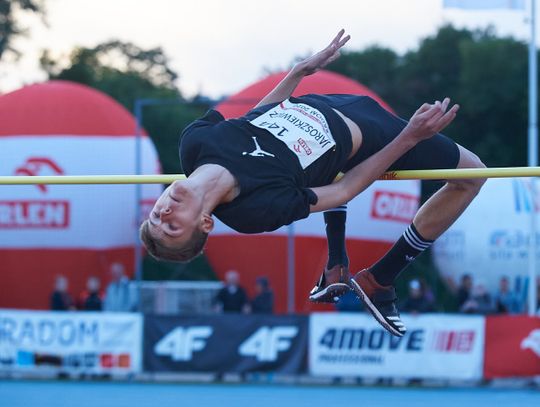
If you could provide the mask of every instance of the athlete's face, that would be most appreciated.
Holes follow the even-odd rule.
[[[190,239],[193,233],[201,224],[202,200],[197,197],[190,188],[179,181],[175,181],[172,185],[167,188],[156,202],[149,216],[149,229],[152,236],[168,246],[185,243]]]

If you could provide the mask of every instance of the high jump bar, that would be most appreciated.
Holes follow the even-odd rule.
[[[169,184],[175,181],[186,179],[185,174],[161,174],[159,175],[81,175],[37,176],[0,176],[0,185],[29,185],[46,184],[51,185],[56,184],[60,185],[77,184],[81,185],[92,184]],[[534,177],[540,177],[540,167],[500,167],[496,168],[443,169],[429,170],[408,170],[387,172],[378,179],[382,180],[440,180],[486,178]]]

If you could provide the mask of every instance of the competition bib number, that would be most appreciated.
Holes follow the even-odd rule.
[[[308,105],[300,103],[293,103],[288,100],[286,100],[250,122],[254,126],[268,131],[279,140],[286,144],[289,149],[297,156],[303,169],[305,169],[325,153],[334,147],[336,143],[332,136],[326,119],[320,111]]]

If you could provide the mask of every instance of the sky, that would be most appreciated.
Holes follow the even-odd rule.
[[[435,33],[442,24],[451,23],[458,27],[477,28],[492,24],[500,35],[509,35],[528,41],[530,27],[526,24],[524,12],[500,10],[492,11],[468,11],[443,8],[442,0],[275,0],[265,2],[257,0],[47,0],[47,27],[37,17],[26,17],[20,20],[29,30],[28,37],[17,40],[15,45],[24,54],[19,61],[4,62],[0,68],[0,93],[4,93],[28,84],[44,80],[46,75],[39,69],[39,57],[43,49],[49,49],[53,56],[66,57],[75,46],[92,46],[111,39],[130,41],[143,48],[161,46],[170,58],[172,68],[180,74],[178,85],[186,97],[200,92],[211,97],[217,97],[234,93],[264,76],[265,70],[286,69],[295,57],[317,51],[325,46],[340,28],[345,28],[352,37],[346,48],[353,50],[376,44],[389,47],[400,53],[416,48],[420,40]]]

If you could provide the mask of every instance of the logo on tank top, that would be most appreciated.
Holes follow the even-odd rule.
[[[255,144],[255,150],[251,152],[243,152],[242,155],[249,155],[255,157],[266,157],[264,156],[271,157],[275,157],[274,155],[261,149],[261,148],[258,143],[256,137],[252,137],[253,140]]]

